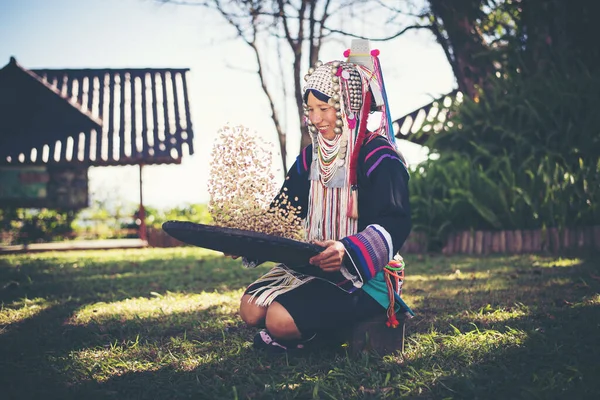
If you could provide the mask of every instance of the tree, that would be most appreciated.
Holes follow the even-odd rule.
[[[484,87],[486,80],[493,74],[493,65],[487,56],[489,49],[485,42],[482,31],[478,26],[478,21],[482,20],[485,15],[481,8],[485,0],[461,0],[452,2],[441,0],[428,0],[430,8],[431,29],[443,49],[456,77],[460,90],[472,98],[477,96],[477,88]]]
[[[469,67],[473,92],[461,103],[452,105],[444,126],[428,138],[425,144],[438,157],[421,164],[411,177],[413,225],[440,239],[451,230],[527,229],[559,228],[595,225],[600,219],[600,137],[598,129],[600,118],[594,111],[600,103],[599,48],[587,33],[593,30],[593,15],[597,15],[599,3],[565,2],[558,0],[520,0],[493,1],[466,0],[440,4],[435,0],[430,0],[432,17],[439,18],[444,29],[442,37],[453,60],[459,59],[466,42],[478,49],[477,58],[464,53],[462,67]],[[485,68],[477,69],[483,60],[492,67],[493,75],[485,78]],[[423,132],[432,132],[430,121],[423,123]],[[447,33],[462,28],[461,35]]]
[[[431,28],[454,71],[460,90],[472,98],[477,97],[478,88],[485,90],[488,82],[497,72],[502,73],[507,69],[518,70],[526,74],[532,75],[565,58],[583,65],[590,70],[596,70],[600,65],[600,51],[594,36],[589,32],[595,32],[595,17],[600,11],[600,3],[581,0],[566,2],[562,0],[428,0],[429,6],[428,14],[432,23]]]
[[[561,0],[409,0],[392,2],[376,0],[361,1],[355,0],[155,0],[164,3],[199,6],[216,10],[254,52],[258,76],[269,105],[274,126],[277,133],[284,170],[287,170],[287,131],[283,116],[286,105],[277,105],[275,100],[277,88],[286,89],[286,71],[281,70],[275,80],[269,78],[268,64],[265,60],[266,49],[275,42],[279,60],[291,59],[294,103],[301,132],[301,147],[308,145],[311,141],[306,127],[301,97],[304,72],[317,61],[322,45],[328,40],[345,36],[380,41],[393,39],[412,29],[429,29],[444,51],[456,77],[459,90],[475,100],[481,91],[485,91],[494,75],[508,69],[520,69],[527,73],[532,73],[552,61],[553,53],[566,49],[589,67],[600,65],[600,51],[592,36],[582,33],[594,31],[592,16],[597,14],[600,3],[575,0],[567,4]],[[369,36],[357,35],[356,25],[369,27]],[[371,24],[376,14],[383,23]],[[523,58],[522,62],[515,63],[515,58]]]
[[[288,51],[278,50],[280,59],[292,58],[293,93],[298,122],[301,127],[301,148],[311,143],[306,125],[302,100],[302,90],[304,79],[304,72],[317,61],[322,46],[326,40],[336,37],[345,36],[361,37],[352,33],[354,26],[349,21],[358,24],[369,24],[368,16],[375,14],[387,16],[383,24],[373,25],[373,30],[377,32],[383,27],[384,33],[398,28],[398,17],[411,13],[392,8],[384,2],[377,0],[364,1],[360,0],[275,0],[268,1],[254,0],[192,0],[188,1],[168,0],[155,0],[164,3],[199,6],[215,10],[234,28],[237,34],[254,52],[259,79],[262,89],[268,100],[272,118],[278,137],[284,172],[287,170],[287,131],[284,126],[282,115],[285,106],[277,106],[274,100],[276,87],[285,87],[284,79],[285,71],[280,71],[279,79],[275,82],[269,80],[265,57],[266,49],[271,43],[268,39],[274,39],[278,45],[285,44]],[[388,40],[396,37],[410,29],[423,27],[418,24],[401,29],[399,33],[383,35],[379,38],[364,37],[375,40]],[[408,9],[414,7],[410,1],[401,1]],[[410,15],[411,21],[422,15]]]

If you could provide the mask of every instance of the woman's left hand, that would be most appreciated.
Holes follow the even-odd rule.
[[[309,260],[310,264],[320,267],[324,272],[334,272],[340,270],[341,266],[342,266],[345,253],[345,247],[340,241],[327,240],[329,241],[314,241],[314,243],[325,248],[323,251]]]

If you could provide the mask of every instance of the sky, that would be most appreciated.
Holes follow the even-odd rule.
[[[195,154],[185,155],[180,165],[146,166],[143,170],[143,188],[144,204],[163,209],[193,203],[204,203],[208,201],[207,183],[210,166],[210,152],[218,131],[223,125],[244,125],[270,141],[276,141],[276,136],[267,102],[256,73],[254,54],[244,42],[237,39],[231,27],[217,14],[203,8],[160,3],[154,0],[1,0],[0,20],[0,68],[7,64],[12,55],[24,68],[189,68],[188,85],[194,136]],[[428,32],[410,31],[392,41],[372,43],[371,47],[379,50],[391,115],[394,120],[428,103],[434,98],[451,91],[455,86],[454,76],[441,48]],[[122,167],[93,167],[88,171],[91,198],[110,199],[116,203],[135,204],[139,201],[139,168],[135,166]],[[335,42],[327,43],[320,55],[323,61],[343,58],[342,52],[350,46],[350,39],[338,38]],[[290,126],[295,120],[292,113],[288,123],[288,162],[293,161],[300,149],[299,126]],[[425,157],[423,149],[405,141],[398,141],[398,145],[411,165],[415,165]],[[358,33],[368,35],[370,30],[368,26],[361,26]],[[293,92],[292,82],[288,82],[288,92]]]

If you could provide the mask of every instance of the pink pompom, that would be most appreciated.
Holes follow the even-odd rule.
[[[343,54],[344,56],[344,57],[348,58],[350,54],[350,49],[346,49],[348,50],[345,50]]]
[[[349,129],[352,130],[354,130],[356,126],[356,119],[348,119],[347,121]]]
[[[347,115],[347,119],[348,127],[353,131],[356,125],[356,119],[354,113],[353,114],[352,112]]]
[[[380,55],[380,51],[378,49],[375,49],[371,50],[371,56],[376,57],[378,57]]]

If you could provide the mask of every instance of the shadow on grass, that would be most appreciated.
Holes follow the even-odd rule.
[[[474,263],[461,259],[461,274],[450,280],[421,281],[408,284],[407,298],[414,303],[418,317],[408,322],[407,334],[416,338],[410,346],[418,346],[426,340],[419,341],[419,335],[428,336],[435,344],[407,362],[416,371],[434,371],[441,368],[445,373],[432,380],[423,397],[430,398],[501,399],[549,399],[560,398],[595,399],[600,391],[597,368],[600,357],[600,304],[598,297],[600,290],[598,259],[581,260],[568,267],[549,263],[544,269],[531,265],[527,268],[528,261],[514,264],[509,272],[495,262],[485,259],[485,269],[490,275],[484,280],[470,276],[470,272],[481,272]],[[452,259],[435,259],[437,267],[428,269],[436,275],[443,271],[452,272]],[[510,343],[504,343],[502,335],[514,335],[516,339]],[[458,343],[456,349],[443,347]],[[434,330],[441,335],[431,335]],[[412,378],[410,373],[404,378]]]
[[[407,259],[408,270],[404,298],[418,315],[407,323],[408,357],[390,362],[366,356],[352,361],[337,350],[296,358],[260,356],[251,350],[249,341],[254,331],[244,327],[233,311],[225,311],[217,304],[158,316],[120,319],[116,317],[93,318],[79,326],[72,317],[84,308],[100,302],[114,303],[133,298],[156,299],[155,294],[217,292],[241,289],[266,269],[246,270],[236,263],[215,255],[159,253],[144,258],[134,251],[121,258],[104,260],[97,257],[16,258],[0,260],[0,298],[6,309],[21,298],[43,298],[53,305],[21,321],[6,326],[0,336],[0,386],[6,399],[62,398],[84,399],[101,398],[174,398],[312,398],[314,394],[336,398],[376,398],[400,396],[431,398],[592,398],[600,389],[595,373],[599,352],[598,341],[600,314],[597,302],[587,301],[600,291],[597,260],[590,259],[564,267],[550,259],[540,268],[539,257],[454,258],[434,257]],[[489,341],[482,335],[469,336],[476,328],[483,332],[515,333],[517,339],[509,343],[490,335]],[[436,347],[425,347],[422,337],[433,331],[438,332]],[[461,341],[453,349],[441,335]]]
[[[0,300],[5,304],[18,299],[27,298],[31,299],[40,297],[48,300],[72,298],[83,303],[102,301],[116,301],[133,297],[148,297],[153,292],[163,293],[168,291],[182,293],[197,293],[203,291],[223,291],[243,287],[264,272],[265,268],[250,270],[242,268],[238,262],[210,253],[198,257],[162,258],[157,257],[127,261],[121,259],[101,261],[101,257],[82,259],[73,258],[43,259],[28,259],[22,255],[13,265],[0,261]]]
[[[458,341],[473,341],[474,349],[484,349],[485,354],[480,360],[472,361],[478,357],[464,348],[427,353],[427,357],[410,360],[410,367],[419,371],[430,371],[441,368],[452,372],[433,381],[423,398],[481,399],[596,399],[600,389],[598,377],[598,362],[600,351],[597,341],[600,333],[600,307],[595,304],[553,311],[551,316],[540,318],[519,318],[506,321],[505,327],[498,327],[498,331],[479,329],[476,335],[471,324],[470,330],[455,334]],[[501,343],[501,336],[494,333],[506,334],[507,330],[522,339],[509,343]],[[487,333],[491,333],[492,339],[488,344],[479,342]],[[457,321],[458,325],[467,321]]]
[[[252,350],[249,341],[255,331],[239,323],[226,326],[216,323],[205,325],[200,321],[212,321],[232,315],[219,313],[219,306],[210,307],[200,312],[187,312],[156,318],[146,318],[121,324],[115,321],[79,326],[65,325],[65,321],[76,311],[77,305],[71,303],[46,309],[0,337],[0,346],[9,350],[3,354],[1,383],[5,399],[93,399],[97,398],[140,399],[200,398],[205,399],[233,398],[234,391],[245,396],[264,398],[284,398],[286,392],[291,392],[295,398],[297,392],[311,393],[314,385],[308,381],[300,385],[303,376],[315,370],[327,370],[338,352],[329,351],[292,360],[283,355],[263,355]],[[149,370],[144,370],[144,365],[151,366]]]
[[[216,357],[211,362],[207,362],[193,368],[179,368],[169,365],[154,371],[129,372],[119,376],[115,375],[102,382],[89,381],[71,389],[70,393],[74,398],[92,395],[102,398],[114,396],[118,398],[139,399],[180,399],[184,398],[203,399],[226,399],[241,398],[264,399],[311,398],[315,388],[315,374],[327,375],[327,371],[343,368],[346,362],[339,352],[330,351],[298,357],[282,355],[269,355],[258,353],[245,345],[234,352]]]
[[[25,299],[43,299],[49,302],[49,306],[26,318],[0,327],[0,385],[3,389],[2,398],[46,398],[53,393],[65,393],[66,388],[90,377],[73,376],[70,364],[75,352],[86,348],[103,347],[141,340],[155,341],[166,340],[190,332],[191,339],[211,341],[222,336],[223,325],[204,330],[201,334],[193,334],[199,327],[206,328],[199,322],[216,320],[217,307],[210,307],[198,312],[181,313],[157,318],[135,319],[126,323],[117,320],[99,324],[91,323],[85,326],[72,325],[68,321],[82,308],[100,302],[113,302],[140,297],[156,300],[155,293],[196,293],[240,289],[264,271],[260,270],[245,270],[236,263],[217,255],[186,256],[162,258],[160,253],[155,257],[139,257],[140,251],[124,252],[125,260],[120,258],[103,261],[101,257],[86,254],[70,256],[66,254],[55,257],[30,257],[24,256],[0,258],[0,300],[3,309],[18,309]],[[228,315],[229,320],[235,319],[235,315]],[[129,253],[133,260],[126,260]]]
[[[122,382],[129,382],[131,387],[123,392],[119,391],[119,398],[155,398],[156,382],[171,381],[177,376],[173,371],[163,380],[155,370],[136,373],[121,373],[113,369],[105,370],[104,360],[112,368],[119,365],[119,358],[125,363],[136,363],[152,365],[185,364],[185,358],[202,360],[203,368],[211,369],[213,362],[221,366],[223,360],[227,360],[232,348],[237,352],[247,352],[248,343],[243,342],[251,333],[241,325],[203,324],[202,321],[212,321],[231,316],[219,312],[219,306],[209,307],[200,312],[182,312],[156,318],[145,318],[120,324],[116,321],[76,326],[68,324],[69,319],[81,305],[72,302],[48,308],[0,336],[0,346],[2,350],[0,385],[3,389],[3,399],[66,398],[86,398],[90,395],[110,395],[113,386],[120,391]],[[129,390],[135,390],[138,373],[142,376],[156,375],[151,382],[142,377],[138,385],[148,387],[150,397],[128,396]],[[160,398],[172,398],[173,393],[165,392]],[[166,371],[173,368],[168,366],[160,369]],[[108,382],[95,383],[108,378]],[[130,367],[123,365],[124,372]],[[113,379],[117,379],[117,383],[112,384]]]

